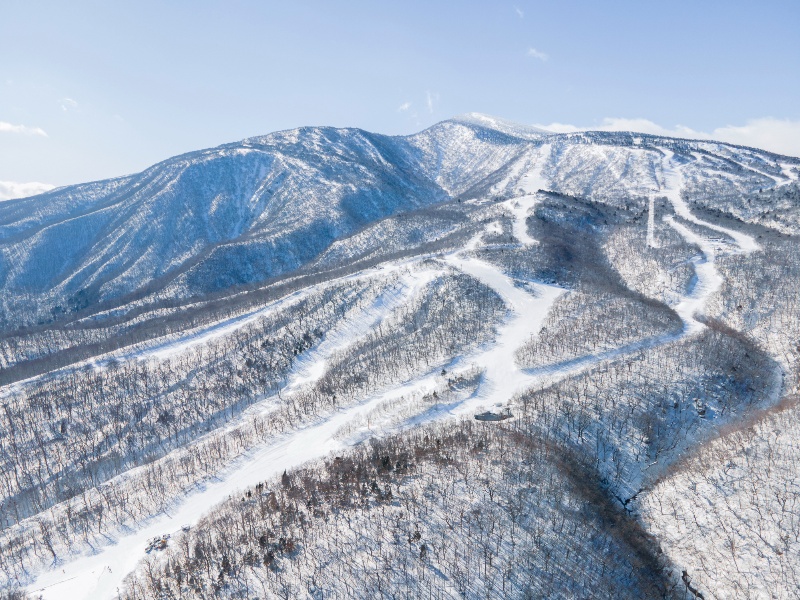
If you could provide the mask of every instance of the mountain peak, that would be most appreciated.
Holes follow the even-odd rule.
[[[475,125],[485,128],[492,129],[513,136],[526,139],[535,138],[537,139],[544,135],[550,135],[553,133],[542,129],[532,126],[497,117],[476,112],[472,112],[456,116],[450,120],[452,122]]]

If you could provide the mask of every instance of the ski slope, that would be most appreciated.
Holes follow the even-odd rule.
[[[427,421],[472,415],[481,408],[505,404],[518,393],[545,379],[563,377],[624,355],[697,333],[703,326],[697,318],[723,281],[714,261],[723,247],[735,252],[753,252],[759,248],[751,236],[697,219],[681,196],[682,175],[669,150],[664,153],[664,190],[679,218],[698,227],[727,235],[736,243],[734,247],[702,235],[676,219],[666,220],[687,242],[698,246],[702,254],[694,259],[695,281],[675,308],[684,323],[684,331],[677,335],[663,336],[537,370],[520,370],[514,359],[515,352],[540,330],[549,311],[565,289],[530,281],[523,288],[494,265],[476,258],[471,251],[482,244],[479,234],[460,250],[442,257],[444,265],[466,273],[493,289],[509,308],[505,321],[497,328],[496,340],[454,360],[447,368],[457,371],[478,366],[484,374],[476,394],[443,409],[427,413]],[[238,491],[315,459],[344,450],[364,437],[358,435],[342,436],[336,434],[349,423],[362,420],[377,407],[393,400],[418,396],[435,389],[437,373],[432,371],[395,388],[372,395],[360,404],[342,410],[255,448],[235,460],[213,480],[207,481],[179,500],[170,512],[156,515],[141,524],[138,530],[110,535],[108,545],[92,548],[89,553],[38,575],[27,590],[48,600],[115,598],[127,574],[134,570],[151,538],[179,531],[182,526],[196,523],[212,506],[235,495]],[[362,313],[344,321],[327,335],[323,342],[299,360],[290,378],[289,391],[295,391],[322,376],[332,354],[350,345],[445,269],[407,271],[398,292],[381,296]],[[508,201],[514,217],[513,232],[519,243],[528,245],[538,243],[528,233],[526,220],[536,200],[535,192],[548,187],[541,174],[543,157],[550,151],[543,146],[533,170],[523,178],[526,195]],[[151,350],[150,356],[164,357],[237,328],[262,314],[258,312],[224,322],[212,328]],[[406,261],[385,266],[396,270],[410,263]]]
[[[702,312],[708,301],[722,287],[723,279],[716,266],[716,257],[719,252],[726,249],[733,252],[750,253],[761,249],[754,238],[746,234],[701,220],[692,213],[681,192],[683,179],[680,166],[676,164],[673,152],[664,149],[665,155],[663,171],[665,175],[663,192],[670,201],[677,216],[690,223],[729,236],[736,244],[732,246],[697,233],[671,216],[665,217],[665,221],[690,244],[700,247],[701,255],[692,259],[695,275],[695,280],[689,293],[673,308],[684,322],[685,332],[691,334],[702,330],[704,326],[695,316]]]
[[[527,231],[527,218],[537,202],[536,195],[539,191],[545,191],[550,187],[542,173],[545,161],[550,154],[551,150],[551,144],[544,144],[539,148],[533,168],[529,169],[527,173],[521,177],[519,184],[523,194],[519,196],[506,201],[505,205],[512,213],[514,217],[513,226],[513,234],[520,243],[527,245],[533,245],[539,243]]]
[[[748,253],[759,250],[760,247],[753,237],[746,234],[701,220],[694,215],[681,193],[683,186],[683,178],[680,166],[675,159],[675,154],[670,150],[662,149],[665,155],[662,168],[664,175],[664,187],[663,192],[669,199],[677,216],[696,225],[730,236],[735,242],[741,252]]]
[[[31,593],[41,595],[46,599],[102,599],[115,597],[126,574],[132,571],[142,556],[150,538],[179,531],[182,526],[196,522],[214,505],[227,499],[235,492],[312,460],[346,448],[349,440],[359,440],[357,435],[344,440],[337,433],[343,426],[368,414],[376,407],[393,399],[423,394],[437,386],[436,373],[429,373],[394,389],[375,395],[359,405],[340,411],[318,423],[283,436],[277,441],[254,449],[239,458],[214,480],[206,482],[182,499],[173,512],[154,516],[133,533],[119,535],[106,546],[39,576],[28,588]],[[509,308],[508,319],[498,330],[496,341],[470,355],[458,359],[452,368],[477,364],[485,368],[485,381],[478,394],[442,413],[437,413],[436,418],[449,418],[468,414],[480,407],[507,401],[532,382],[532,378],[516,367],[513,353],[540,328],[552,304],[565,290],[552,286],[530,283],[535,295],[526,292],[492,265],[458,252],[445,256],[445,263],[475,277],[498,293]],[[323,373],[331,353],[348,345],[348,324],[343,329],[331,336],[329,344],[319,346],[314,353],[303,359],[290,381],[295,390]],[[432,279],[438,273],[428,270],[416,273],[408,282],[410,293]],[[387,301],[373,305],[372,322],[377,323],[396,302]],[[520,212],[517,218],[523,222],[527,215]],[[196,337],[179,344],[196,343]],[[468,247],[480,242],[473,240]]]

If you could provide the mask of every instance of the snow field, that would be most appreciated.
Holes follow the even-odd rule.
[[[237,491],[333,452],[341,452],[371,435],[382,435],[414,425],[470,415],[485,407],[504,405],[518,393],[538,383],[567,376],[629,353],[639,352],[678,339],[676,335],[661,336],[538,370],[522,370],[515,360],[516,352],[541,328],[550,309],[564,292],[563,288],[527,281],[527,292],[497,268],[470,255],[482,243],[478,235],[462,250],[443,256],[444,264],[473,277],[496,292],[508,308],[507,318],[497,329],[495,341],[451,362],[446,370],[454,376],[477,370],[483,375],[477,388],[427,407],[431,393],[443,390],[439,368],[395,388],[372,395],[367,400],[247,452],[232,463],[212,481],[208,481],[183,498],[171,512],[151,517],[139,528],[82,557],[40,575],[28,589],[47,598],[113,598],[126,574],[134,570],[148,539],[198,521],[211,506],[225,500]],[[382,293],[364,312],[350,316],[327,334],[321,343],[301,357],[290,376],[288,391],[295,392],[321,378],[331,357],[366,335],[393,310],[408,301],[441,272],[434,268],[400,273],[399,289]],[[703,256],[692,260],[697,280],[688,292],[674,307],[684,323],[683,337],[698,334],[704,327],[696,318],[723,283],[715,262],[720,245],[671,218],[666,222],[687,241],[700,247]],[[681,168],[672,164],[673,154],[665,150],[665,192],[679,217],[698,226],[726,234],[736,242],[736,252],[748,253],[760,249],[753,237],[696,219],[681,196]],[[523,188],[529,194],[505,202],[514,216],[513,233],[521,244],[530,245],[538,243],[528,234],[526,220],[535,202],[535,192],[548,186],[541,173],[543,158],[550,146],[543,146],[535,168],[521,180]],[[165,358],[228,333],[260,317],[263,310],[221,324],[146,352],[141,357]],[[653,200],[651,196],[646,245],[653,247]]]

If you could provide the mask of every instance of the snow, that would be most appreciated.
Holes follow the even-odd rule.
[[[720,290],[724,280],[715,265],[717,252],[726,245],[696,233],[672,217],[667,216],[663,219],[689,243],[699,247],[702,255],[692,260],[695,272],[695,280],[689,292],[678,304],[673,307],[684,322],[686,334],[700,332],[705,326],[694,317],[702,312],[711,296]],[[683,179],[680,166],[674,165],[674,153],[665,149],[664,172],[665,187],[662,191],[670,201],[677,215],[686,221],[726,235],[733,239],[736,244],[735,252],[749,253],[761,249],[754,238],[746,234],[698,219],[692,212],[681,194]]]
[[[235,492],[327,454],[344,450],[356,437],[343,439],[336,434],[342,427],[367,415],[378,406],[396,398],[417,396],[435,388],[437,381],[436,374],[428,374],[386,392],[380,393],[360,404],[340,411],[315,424],[282,436],[277,441],[253,449],[236,460],[213,481],[206,482],[184,497],[173,512],[153,516],[136,531],[121,535],[110,544],[38,577],[27,589],[45,599],[94,599],[113,598],[121,586],[125,575],[135,568],[151,538],[178,531],[183,525],[195,523],[214,505],[227,499]],[[507,401],[520,391],[534,382],[533,378],[517,367],[513,354],[541,327],[552,304],[565,290],[552,286],[530,282],[526,292],[491,264],[457,252],[444,257],[446,263],[476,278],[496,291],[509,306],[509,315],[505,323],[498,328],[496,341],[471,355],[457,359],[452,367],[479,365],[485,370],[484,381],[479,393],[445,411],[431,413],[431,418],[445,418],[469,414],[483,406]],[[349,333],[360,335],[368,330],[368,321],[357,325],[352,319],[324,340],[314,353],[309,353],[291,379],[291,386],[298,388],[323,373],[328,359],[333,352],[353,341]],[[376,324],[393,307],[406,299],[436,276],[436,270],[428,269],[409,274],[404,283],[406,291],[400,295],[380,297],[365,313]],[[212,335],[221,335],[220,330],[242,325],[240,319],[162,349],[158,352],[172,352]],[[515,224],[517,232],[520,219],[524,223],[525,213],[519,212]],[[470,249],[480,242],[478,237],[466,246]]]
[[[760,247],[752,236],[698,219],[691,211],[688,205],[681,195],[682,183],[683,179],[680,166],[674,165],[674,152],[663,148],[665,155],[663,168],[665,183],[665,187],[663,191],[670,201],[677,215],[690,222],[727,235],[734,239],[740,251],[747,253],[760,250]]]
[[[527,174],[521,179],[520,184],[524,192],[528,194],[534,194],[540,191],[549,189],[549,182],[543,177],[542,173],[545,161],[549,158],[551,151],[551,144],[544,144],[539,148],[537,160],[533,169],[529,170]]]
[[[447,258],[451,265],[474,277],[497,292],[509,308],[510,314],[504,324],[498,328],[496,342],[479,355],[470,357],[462,361],[478,365],[485,370],[481,393],[452,410],[453,414],[468,414],[485,405],[507,402],[517,393],[534,384],[536,380],[517,366],[515,359],[515,352],[529,340],[531,334],[539,332],[552,305],[565,290],[559,287],[531,282],[527,286],[535,295],[516,286],[513,281],[491,265],[475,258],[452,255]]]
[[[481,245],[481,234],[474,238],[462,249],[442,257],[445,264],[477,279],[499,294],[509,310],[506,319],[497,329],[496,340],[458,358],[448,368],[454,370],[478,367],[484,374],[477,393],[444,409],[427,413],[428,420],[451,418],[471,414],[485,407],[507,402],[518,393],[549,377],[563,376],[610,359],[701,331],[703,325],[695,318],[724,283],[714,261],[721,250],[749,253],[760,249],[751,236],[697,219],[681,195],[683,176],[672,152],[665,149],[663,194],[667,196],[680,220],[668,216],[665,221],[689,243],[698,246],[702,254],[693,260],[696,278],[688,293],[673,307],[684,322],[683,334],[658,337],[540,370],[521,370],[515,362],[515,352],[539,332],[553,303],[565,292],[559,287],[528,281],[524,288],[491,264],[475,257],[470,251]],[[438,384],[436,373],[428,373],[404,384],[376,394],[362,402],[254,448],[231,463],[217,478],[200,485],[180,500],[171,512],[150,517],[139,529],[110,538],[109,544],[38,576],[28,590],[47,599],[112,598],[143,555],[148,540],[196,522],[214,505],[227,499],[240,490],[333,452],[341,452],[361,438],[336,435],[342,428],[365,417],[377,407],[393,400],[423,395]],[[322,376],[332,355],[353,343],[443,271],[434,268],[403,271],[397,288],[383,292],[372,304],[330,330],[318,346],[301,357],[290,376],[289,391],[295,391]],[[288,295],[257,311],[239,316],[136,354],[135,358],[165,358],[229,333],[278,308],[297,301],[311,292],[311,288]],[[534,166],[520,181],[524,194],[504,203],[514,216],[513,234],[522,245],[538,244],[528,233],[526,220],[535,204],[537,192],[550,188],[541,171],[551,152],[549,143],[540,147]],[[654,196],[650,196],[647,245],[655,248]],[[697,233],[684,222],[731,237],[736,246]],[[396,271],[410,262],[406,261],[384,266]],[[498,232],[497,223],[491,223],[486,231]],[[364,273],[347,277],[365,277]]]
[[[196,329],[173,339],[168,339],[142,349],[122,354],[117,353],[104,356],[101,360],[96,359],[91,362],[97,368],[104,368],[112,360],[122,361],[155,359],[165,360],[181,354],[194,347],[225,337],[259,319],[284,309],[292,304],[300,302],[323,288],[348,281],[365,280],[376,277],[384,277],[394,271],[399,271],[410,264],[410,259],[390,265],[383,269],[372,269],[329,280],[288,294],[256,310],[221,321],[208,326]],[[387,306],[395,306],[394,301],[388,296],[383,296],[375,302],[388,302]],[[413,280],[417,274],[401,282],[399,286],[416,285]],[[351,319],[344,326],[354,326]],[[334,332],[329,332],[325,336],[338,335]]]
[[[731,249],[729,244],[699,235],[671,216],[667,216],[663,219],[678,232],[687,242],[700,248],[701,254],[691,260],[696,275],[688,291],[672,306],[683,322],[685,327],[681,333],[656,336],[613,349],[542,367],[526,370],[526,375],[532,381],[541,381],[545,376],[553,380],[591,368],[600,363],[669,343],[702,331],[706,326],[695,317],[703,312],[709,300],[722,286],[724,279],[716,267],[716,256],[723,250],[746,253],[761,249],[751,236],[700,220],[694,215],[681,195],[683,180],[680,168],[673,165],[673,152],[663,149],[667,156],[664,162],[664,187],[661,191],[671,202],[676,213],[687,221],[726,235],[736,241],[736,247]],[[649,199],[647,246],[655,248],[654,193]]]
[[[320,457],[346,448],[345,442],[337,439],[336,432],[350,421],[356,419],[392,397],[406,395],[430,383],[426,380],[413,382],[372,398],[366,402],[339,412],[326,420],[280,437],[277,441],[254,449],[235,460],[216,480],[208,482],[186,496],[173,512],[158,515],[150,519],[139,529],[127,535],[122,535],[111,545],[96,549],[96,554],[85,556],[66,564],[62,568],[42,574],[28,589],[31,593],[40,594],[46,600],[114,598],[121,586],[123,578],[135,568],[151,538],[179,531],[184,525],[196,523],[212,506],[228,499],[233,493]]]
[[[790,183],[798,181],[798,166],[796,165],[781,163],[780,165],[783,176],[787,179],[786,183]]]
[[[648,247],[653,248],[657,247],[656,244],[654,235],[655,223],[654,209],[655,197],[652,193],[649,197],[648,212],[648,227],[647,232],[646,243]]]
[[[29,588],[32,593],[41,594],[44,599],[95,599],[115,597],[126,574],[135,568],[151,538],[178,531],[183,525],[196,523],[212,506],[229,498],[232,493],[332,452],[343,450],[350,444],[335,434],[344,426],[370,413],[376,406],[399,397],[423,394],[434,387],[434,377],[427,376],[377,395],[358,405],[339,411],[328,418],[280,437],[276,441],[252,449],[238,458],[214,479],[197,486],[179,502],[174,511],[150,517],[137,531],[121,534],[107,546],[94,549],[94,553],[64,564],[58,569],[41,574]],[[442,273],[441,269],[407,270],[407,261],[387,266],[384,272],[404,268],[403,272],[396,286],[378,296],[372,304],[343,321],[338,327],[328,333],[321,343],[295,364],[285,392],[291,392],[311,383],[323,374],[332,354],[351,344],[364,335],[394,309],[410,299],[429,282]],[[248,315],[162,349],[158,352],[174,352],[223,333],[243,324],[244,319],[252,320],[258,315]],[[268,399],[254,408],[266,410],[273,405]],[[275,310],[275,303],[268,309]]]
[[[800,431],[796,401],[789,400],[741,429],[729,431],[713,441],[642,496],[641,510],[672,562],[687,570],[707,598],[797,598],[797,575],[800,570],[800,542],[798,538],[797,501],[800,496],[800,481],[797,477],[797,467],[800,456]]]
[[[519,137],[529,139],[535,139],[545,135],[551,134],[551,132],[532,126],[518,123],[504,119],[476,112],[473,112],[455,117],[453,121],[477,125],[483,127],[493,129],[500,132]]]
[[[440,269],[423,269],[403,273],[398,282],[375,298],[371,305],[352,314],[326,333],[322,342],[312,349],[302,354],[293,366],[286,389],[287,394],[293,392],[320,379],[326,371],[331,356],[337,352],[345,349],[364,337],[388,315],[395,309],[408,302],[424,287],[442,273]]]
[[[695,278],[690,292],[673,308],[683,320],[688,331],[692,333],[701,331],[705,326],[694,317],[698,313],[702,312],[710,297],[722,287],[723,279],[715,265],[716,248],[714,243],[707,239],[696,234],[670,216],[664,218],[688,243],[698,245],[702,252],[702,256],[694,257],[692,261],[695,272]]]
[[[167,341],[149,348],[145,351],[130,353],[122,357],[123,361],[132,359],[145,360],[150,359],[165,360],[183,353],[193,347],[201,345],[226,336],[237,330],[242,328],[264,316],[279,310],[289,304],[300,301],[309,295],[309,290],[304,289],[288,295],[256,311],[228,319],[208,327],[199,329],[187,335],[183,335],[178,339]]]
[[[538,242],[528,234],[526,219],[537,202],[536,194],[540,191],[549,189],[549,182],[543,177],[542,172],[545,160],[550,156],[551,144],[544,144],[540,148],[533,168],[529,170],[520,180],[519,184],[524,194],[510,199],[504,203],[514,216],[513,233],[519,242],[526,245],[538,244]]]

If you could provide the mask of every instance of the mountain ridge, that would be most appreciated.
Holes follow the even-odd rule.
[[[661,186],[653,174],[645,187],[646,171],[658,171],[658,145],[673,147],[685,160],[694,151],[708,156],[709,165],[724,173],[737,192],[745,180],[734,172],[755,161],[761,169],[750,174],[751,190],[777,185],[800,161],[792,159],[776,169],[776,155],[723,144],[617,132],[544,133],[475,113],[441,122],[409,136],[386,136],[352,128],[308,127],[278,132],[168,158],[138,174],[62,188],[0,205],[0,284],[20,297],[0,305],[0,324],[46,322],[99,302],[144,291],[147,283],[173,276],[172,291],[188,298],[259,281],[294,270],[319,255],[336,240],[377,219],[458,198],[512,194],[518,178],[537,159],[537,152],[546,139],[554,154],[543,158],[554,191],[603,199],[604,194],[645,195]],[[26,316],[32,293],[43,306],[37,313]]]
[[[674,485],[687,453],[699,453],[723,430],[765,422],[777,406],[790,424],[795,404],[780,400],[800,388],[800,325],[795,288],[800,279],[798,161],[722,144],[616,132],[548,134],[469,114],[409,136],[384,136],[355,129],[301,128],[169,159],[138,176],[61,191],[26,217],[19,205],[0,211],[0,281],[5,324],[32,323],[0,336],[0,475],[4,520],[0,525],[0,589],[19,581],[47,598],[82,597],[241,596],[260,582],[266,595],[368,597],[388,588],[417,595],[504,597],[502,593],[575,597],[597,589],[617,598],[712,593],[716,574],[703,571],[704,543],[726,567],[725,591],[740,586],[738,556],[720,531],[670,524],[670,516],[651,509],[664,498],[691,508],[703,500]],[[728,521],[722,487],[708,494],[712,519]],[[748,481],[755,481],[773,454],[748,455]],[[368,556],[383,560],[399,578],[360,570]],[[749,536],[749,569],[759,569],[764,540]],[[778,568],[794,569],[797,555],[788,541]],[[321,563],[353,576],[318,578]],[[358,545],[341,548],[356,522]],[[769,515],[782,515],[786,507],[769,502]],[[793,461],[790,443],[779,455]]]

